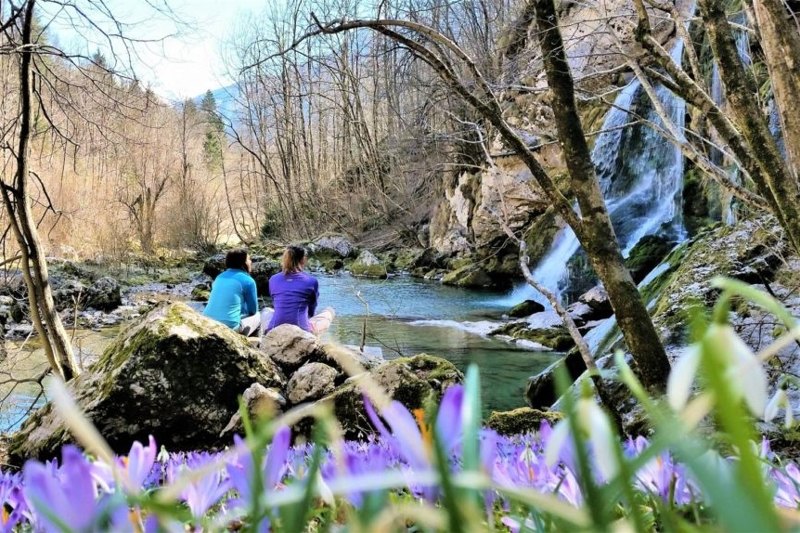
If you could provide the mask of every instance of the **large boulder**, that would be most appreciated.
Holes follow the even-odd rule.
[[[53,279],[53,298],[59,310],[78,308],[80,310],[91,308],[107,312],[114,310],[122,304],[121,289],[120,284],[114,279],[110,277],[102,277],[88,285],[76,279],[58,277]]]
[[[424,354],[411,357],[404,357],[385,362],[370,372],[369,376],[393,399],[399,402],[409,409],[423,409],[436,404],[445,390],[452,385],[463,381],[463,374],[450,362],[444,359]],[[331,406],[344,432],[346,439],[360,439],[374,433],[364,408],[364,397],[360,381],[366,378],[367,374],[351,377],[344,385],[318,401],[327,403]],[[309,435],[312,421],[304,420],[295,428],[299,433]]]
[[[311,243],[310,247],[313,255],[322,257],[337,258],[343,259],[351,256],[355,253],[356,248],[352,242],[344,236],[335,234],[329,234],[319,237]]]
[[[268,294],[269,282],[269,278],[281,270],[280,264],[276,261],[260,255],[251,255],[252,269],[251,275],[256,283],[259,295]],[[225,260],[226,254],[222,253],[211,256],[205,261],[202,272],[214,279],[218,275],[225,270]]]
[[[287,396],[290,403],[294,405],[317,400],[333,392],[335,388],[335,384],[338,373],[336,369],[323,363],[315,362],[310,362],[299,368],[291,377],[287,386]]]
[[[577,348],[573,348],[564,357],[552,364],[541,372],[529,378],[525,390],[525,398],[528,405],[534,409],[546,409],[553,405],[558,398],[556,383],[556,374],[559,368],[565,368],[568,379],[572,382],[582,375],[586,370],[586,365]]]
[[[526,319],[509,322],[491,331],[490,335],[508,337],[535,342],[553,350],[565,352],[574,346],[574,341],[557,313],[553,311],[543,311],[532,315]]]
[[[284,324],[273,329],[264,336],[261,342],[261,349],[263,353],[280,366],[283,371],[290,375],[306,363],[315,362],[320,362],[335,368],[339,373],[346,372],[346,362],[342,359],[350,359],[364,369],[369,370],[384,362],[382,355],[376,355],[365,349],[363,352],[356,349],[331,343],[322,345],[316,336],[294,325]]]
[[[121,288],[119,282],[113,278],[109,277],[101,277],[94,282],[89,286],[86,294],[85,307],[108,312],[122,305]]]
[[[386,267],[374,254],[367,250],[364,250],[350,266],[350,270],[353,275],[359,277],[374,278],[385,279],[388,275]]]
[[[466,288],[477,288],[486,289],[495,287],[495,283],[493,279],[486,270],[477,265],[465,265],[444,275],[442,279],[442,284]]]
[[[212,448],[228,443],[218,436],[238,408],[238,396],[253,383],[282,390],[287,380],[278,367],[231,329],[201,315],[183,303],[161,304],[122,332],[92,367],[70,382],[68,386],[79,407],[115,450],[126,451],[134,440],[145,441],[150,433],[171,451]],[[72,435],[49,403],[33,414],[11,440],[8,453],[17,463],[28,457],[50,458],[56,455],[60,446],[73,440]]]
[[[323,360],[325,356],[316,336],[294,325],[284,324],[269,331],[263,338],[261,342],[261,348],[264,354],[277,364],[287,373],[293,373],[307,362]]]
[[[508,316],[514,318],[524,318],[536,313],[544,311],[545,307],[541,303],[528,299],[516,305],[509,310]]]

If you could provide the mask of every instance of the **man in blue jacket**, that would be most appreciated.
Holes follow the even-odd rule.
[[[246,336],[259,335],[261,319],[258,312],[258,307],[256,283],[250,274],[253,265],[246,249],[238,249],[227,252],[225,262],[226,270],[217,276],[213,282],[210,296],[204,311],[204,315],[220,322]]]

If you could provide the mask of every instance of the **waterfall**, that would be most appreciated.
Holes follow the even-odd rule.
[[[610,216],[624,256],[646,235],[661,234],[679,240],[685,237],[682,223],[681,206],[684,160],[679,148],[645,124],[626,125],[636,118],[631,113],[642,115],[649,121],[658,124],[662,123],[638,80],[634,79],[620,91],[606,117],[591,154]],[[534,277],[546,288],[559,294],[571,283],[567,263],[580,251],[580,245],[573,231],[567,227],[558,233],[550,250],[533,271]],[[680,131],[685,125],[685,102],[660,85],[655,91],[665,110]],[[525,284],[516,288],[503,303],[514,304],[526,299],[533,299],[545,303],[540,295],[532,288]],[[683,52],[683,43],[678,41],[672,51],[673,58],[680,62]]]

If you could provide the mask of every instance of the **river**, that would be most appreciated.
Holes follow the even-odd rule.
[[[384,280],[375,280],[355,278],[347,274],[317,276],[320,281],[320,307],[333,306],[337,313],[336,320],[327,335],[333,340],[346,344],[357,345],[361,343],[364,321],[367,325],[366,345],[372,347],[380,347],[386,359],[423,353],[445,357],[463,371],[473,361],[480,367],[484,412],[512,409],[524,405],[523,392],[527,377],[545,368],[559,356],[553,353],[533,351],[484,335],[507,309],[504,294],[448,287],[438,283],[400,276]],[[9,356],[0,367],[0,372],[13,370],[15,376],[33,376],[46,369],[46,360],[34,340],[25,344],[8,342]],[[0,411],[0,430],[8,431],[19,425],[21,412],[25,411],[39,390],[35,385],[21,385],[12,391],[10,385],[0,383],[0,394],[7,397]],[[79,330],[75,333],[76,348],[82,358],[90,360],[98,356],[118,332],[118,328],[108,328],[99,331]],[[202,303],[192,302],[193,308],[202,309]]]

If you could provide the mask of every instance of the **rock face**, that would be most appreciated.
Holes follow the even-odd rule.
[[[97,363],[68,385],[78,405],[115,450],[126,451],[134,440],[145,441],[150,433],[170,450],[211,448],[228,442],[218,436],[238,407],[238,396],[253,383],[283,390],[286,380],[280,369],[233,331],[199,314],[184,304],[174,303],[157,306],[138,322],[127,329],[110,345]],[[60,446],[71,441],[72,437],[51,406],[47,405],[32,415],[12,439],[9,452],[12,458],[19,460],[29,457],[48,458],[55,456]]]
[[[268,286],[269,278],[280,271],[280,266],[278,262],[260,255],[251,255],[252,269],[251,275],[256,282],[257,288],[259,294],[268,294]],[[218,275],[225,270],[225,254],[217,254],[208,258],[204,264],[202,272],[214,279]]]
[[[355,276],[361,277],[385,279],[388,275],[386,267],[374,254],[366,250],[364,250],[350,266],[351,273]]]
[[[356,249],[352,242],[342,235],[331,234],[322,236],[318,238],[311,243],[312,253],[314,255],[333,257],[344,259],[351,256],[355,253]]]
[[[294,405],[317,400],[333,392],[335,388],[335,382],[338,375],[337,370],[323,363],[313,362],[304,365],[297,370],[292,376],[287,386],[287,396],[290,403]]]

